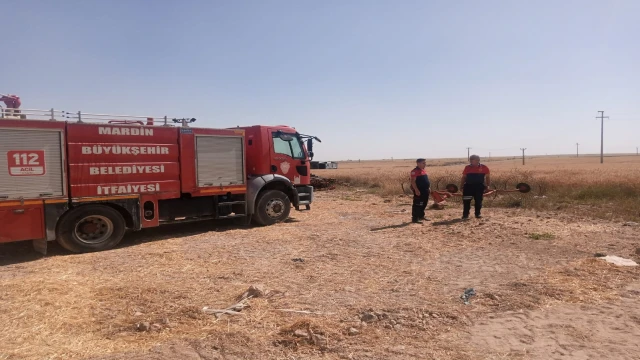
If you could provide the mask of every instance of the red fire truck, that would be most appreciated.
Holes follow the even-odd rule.
[[[313,189],[310,185],[310,162],[314,137],[303,135],[288,126],[253,126],[228,129],[197,128],[189,125],[196,119],[174,119],[75,113],[52,110],[7,110],[0,108],[0,232],[0,242],[32,240],[36,250],[46,255],[47,242],[55,240],[71,252],[99,251],[114,247],[121,241],[126,229],[138,230],[170,223],[241,217],[261,225],[270,225],[288,218],[292,206],[297,210],[309,210],[313,197]]]

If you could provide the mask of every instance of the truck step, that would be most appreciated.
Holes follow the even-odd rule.
[[[233,214],[235,215],[220,216],[216,218],[219,219],[224,219],[237,218],[246,217],[246,215],[244,214]]]
[[[244,201],[233,201],[231,202],[222,202],[218,203],[218,205],[219,207],[229,205],[243,205],[247,203]]]
[[[205,220],[215,220],[215,217],[211,216],[202,216],[204,217],[192,218],[180,218],[173,220],[160,220],[159,223],[164,224],[182,223],[197,222]]]

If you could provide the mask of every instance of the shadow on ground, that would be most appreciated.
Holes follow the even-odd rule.
[[[466,221],[459,218],[456,218],[454,219],[447,220],[435,222],[432,223],[433,226],[446,226],[464,222]]]
[[[382,227],[377,228],[373,228],[369,231],[376,232],[374,231],[379,231],[391,229],[395,229],[402,228],[408,226],[412,224],[411,222],[405,222],[405,223],[394,225],[390,225]]]
[[[229,220],[223,220],[219,221],[204,221],[188,223],[180,223],[160,226],[139,231],[131,231],[127,233],[122,241],[116,248],[123,248],[148,242],[185,237],[211,232],[223,232],[231,230],[247,230],[252,228],[252,226],[240,225],[236,222]],[[31,240],[18,242],[4,243],[0,244],[0,267],[8,265],[29,262],[42,259],[44,256],[36,252],[33,248]],[[74,254],[61,247],[56,241],[49,241],[47,247],[47,257],[63,256],[74,255]],[[293,218],[291,218],[284,222],[293,223],[300,221]]]

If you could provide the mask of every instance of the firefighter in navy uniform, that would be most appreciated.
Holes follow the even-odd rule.
[[[417,167],[411,171],[411,188],[414,194],[412,210],[412,223],[418,223],[422,221],[429,221],[429,219],[425,217],[425,209],[426,209],[430,192],[430,183],[425,169],[426,165],[426,160],[422,158],[416,160]]]
[[[475,214],[475,218],[481,218],[481,211],[484,191],[490,186],[490,172],[488,167],[480,163],[480,157],[477,155],[473,155],[469,157],[470,165],[467,165],[464,169],[461,181],[461,187],[463,190],[463,214],[462,219],[468,219],[469,217],[471,206],[471,201],[474,200]]]

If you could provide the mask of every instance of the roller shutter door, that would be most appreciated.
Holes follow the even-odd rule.
[[[64,190],[62,144],[62,131],[11,129],[0,129],[0,199],[32,198],[56,196],[64,196]]]
[[[219,186],[237,185],[244,184],[244,139],[241,137],[219,136],[196,136],[196,145],[197,173],[198,187]]]

